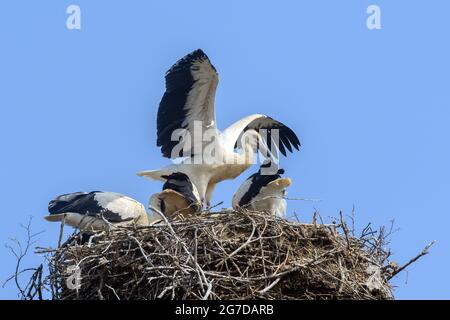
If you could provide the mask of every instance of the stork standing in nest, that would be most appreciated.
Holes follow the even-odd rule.
[[[149,208],[155,213],[155,218],[159,218],[161,213],[171,220],[180,217],[186,218],[193,215],[200,210],[202,206],[201,203],[200,196],[195,186],[186,174],[180,172],[176,172],[162,178],[166,179],[166,180],[163,186],[163,191],[155,194],[150,198]]]
[[[266,174],[262,171],[269,168],[271,164],[263,164],[258,172],[247,178],[238,189],[234,195],[232,201],[232,205],[233,209],[245,208],[250,210],[267,212],[280,217],[284,217],[286,211],[287,203],[285,199],[286,190],[284,190],[292,184],[291,178],[282,178],[281,175],[284,174],[284,170],[280,169],[274,174]]]
[[[209,207],[216,184],[227,179],[234,179],[254,163],[255,152],[260,151],[266,157],[272,158],[278,150],[286,157],[286,149],[291,152],[300,147],[300,141],[294,132],[284,124],[265,115],[255,114],[246,117],[236,122],[222,132],[217,129],[214,103],[216,90],[219,80],[217,71],[203,51],[199,49],[189,54],[180,60],[168,70],[165,77],[166,83],[166,89],[159,106],[157,118],[157,146],[161,147],[162,156],[172,159],[179,159],[179,163],[170,165],[158,170],[141,171],[138,175],[155,180],[166,181],[168,176],[175,172],[182,172],[188,176],[197,189],[202,203]],[[242,152],[237,152],[236,148],[240,148]]]

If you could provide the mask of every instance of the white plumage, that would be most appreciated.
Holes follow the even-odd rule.
[[[114,226],[126,225],[134,223],[138,225],[147,225],[149,222],[145,207],[137,201],[124,195],[112,192],[93,191],[88,193],[84,192],[79,192],[61,195],[50,202],[48,207],[50,215],[45,216],[45,219],[52,222],[64,220],[66,224],[84,231],[93,231],[104,230]]]
[[[280,217],[284,217],[287,205],[285,198],[286,190],[292,183],[291,179],[281,177],[285,170],[280,169],[274,174],[263,174],[262,169],[267,165],[263,165],[259,171],[251,176],[243,182],[234,195],[232,201],[233,209],[245,208],[250,210],[267,212]]]
[[[282,123],[264,115],[256,114],[245,117],[221,132],[217,129],[214,103],[216,90],[218,83],[218,75],[216,70],[202,50],[196,50],[183,58],[170,68],[166,75],[166,90],[159,105],[157,121],[157,145],[161,147],[161,151],[164,157],[175,159],[184,158],[179,164],[170,165],[158,170],[141,171],[137,175],[165,182],[165,177],[175,172],[182,172],[188,176],[197,189],[202,203],[209,206],[216,184],[227,179],[234,179],[253,164],[255,152],[258,148],[265,157],[273,158],[277,150],[286,156],[286,150],[293,151],[293,147],[298,150],[300,143],[295,133]],[[243,150],[239,153],[235,151],[238,146]]]

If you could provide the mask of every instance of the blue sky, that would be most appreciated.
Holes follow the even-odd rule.
[[[176,60],[194,49],[203,48],[221,75],[216,99],[217,117],[221,129],[249,113],[265,113],[287,124],[297,132],[303,145],[301,151],[282,159],[281,163],[295,183],[289,190],[290,197],[317,198],[322,202],[290,201],[289,211],[298,213],[303,220],[310,221],[313,210],[318,209],[324,217],[337,216],[340,209],[349,214],[355,205],[358,228],[366,224],[383,225],[394,219],[398,231],[391,237],[392,259],[402,264],[418,253],[430,240],[438,240],[429,254],[396,278],[396,297],[400,299],[450,299],[448,227],[450,223],[448,198],[450,177],[449,122],[450,117],[448,19],[449,1],[324,0],[304,1],[114,1],[33,1],[9,0],[0,4],[0,148],[0,190],[3,220],[0,226],[0,281],[13,272],[14,260],[3,244],[11,237],[24,238],[19,225],[33,216],[32,230],[45,232],[39,236],[39,246],[56,246],[59,226],[43,221],[48,201],[58,194],[77,191],[104,190],[120,192],[147,203],[149,195],[161,189],[160,184],[135,176],[138,170],[157,168],[169,163],[156,147],[156,110],[164,89],[163,74]],[[224,201],[227,206],[240,182],[257,168],[253,168],[234,181],[226,181],[218,186],[213,203]],[[382,13],[382,30],[368,30],[366,26],[366,8],[371,4],[379,5]],[[81,30],[67,30],[66,9],[72,3],[81,7]],[[12,284],[0,289],[0,298],[15,299],[17,295]],[[39,258],[30,256],[25,266],[37,265]]]

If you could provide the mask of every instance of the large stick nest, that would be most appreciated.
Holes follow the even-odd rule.
[[[388,279],[392,276],[392,267],[386,262],[389,255],[383,248],[383,235],[367,229],[357,238],[342,220],[329,225],[315,223],[307,224],[290,221],[259,212],[245,211],[204,214],[181,221],[164,221],[145,227],[124,227],[97,234],[90,243],[80,245],[73,242],[52,251],[50,261],[50,279],[53,298],[65,300],[78,299],[386,299],[393,299]],[[81,279],[78,289],[67,289],[67,280],[72,281],[74,268],[79,268]]]

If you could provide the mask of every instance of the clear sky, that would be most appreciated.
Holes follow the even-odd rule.
[[[160,189],[161,185],[136,176],[138,170],[158,168],[169,163],[156,146],[156,112],[164,87],[163,74],[179,58],[199,47],[207,53],[220,74],[216,103],[218,125],[223,128],[247,114],[265,113],[285,123],[297,132],[303,145],[302,150],[282,159],[281,165],[294,182],[288,193],[291,197],[314,198],[322,202],[291,201],[288,205],[289,212],[297,212],[306,222],[316,208],[325,217],[338,215],[339,209],[349,215],[354,205],[359,229],[371,221],[375,226],[387,224],[393,219],[398,230],[390,239],[394,260],[401,264],[413,257],[431,240],[438,240],[431,253],[395,279],[397,298],[450,298],[449,257],[450,106],[449,79],[449,1],[366,0],[262,1],[198,1],[129,1],[79,0],[39,1],[5,0],[0,6],[0,192],[2,219],[0,226],[0,281],[13,273],[14,259],[3,245],[11,237],[24,238],[19,225],[33,216],[32,230],[45,232],[39,236],[39,246],[56,246],[59,225],[44,222],[48,201],[59,194],[77,191],[107,190],[123,193],[146,203],[150,195]],[[232,195],[242,180],[257,169],[253,167],[236,180],[219,184],[213,203],[223,201],[228,207]],[[66,9],[72,3],[81,7],[81,30],[67,30]],[[381,30],[368,30],[366,9],[371,3],[381,7]],[[0,289],[0,298],[17,298],[13,284]],[[39,258],[29,257],[24,267],[38,264]]]

